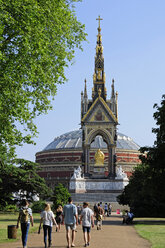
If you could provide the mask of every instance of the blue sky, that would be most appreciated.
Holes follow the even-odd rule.
[[[78,20],[85,24],[88,35],[88,42],[83,42],[83,52],[77,50],[75,56],[73,65],[66,71],[68,82],[58,87],[57,95],[53,103],[54,110],[45,115],[38,117],[36,121],[39,133],[37,140],[35,138],[36,146],[30,145],[25,145],[17,150],[18,157],[35,161],[35,153],[42,150],[56,137],[67,132],[80,128],[80,98],[81,92],[84,88],[84,79],[86,78],[87,82],[88,98],[91,98],[91,91],[93,84],[92,78],[94,70],[94,61],[98,21],[95,20],[99,15],[104,19],[101,22],[101,31],[104,50],[104,60],[106,77],[107,97],[110,98],[112,77],[115,79],[115,88],[118,92],[118,102],[119,122],[118,131],[133,138],[133,140],[141,146],[152,146],[156,137],[151,131],[155,124],[153,117],[154,110],[153,107],[154,103],[160,104],[162,95],[165,94],[165,10],[165,0],[114,0],[85,0],[76,4],[76,13]]]

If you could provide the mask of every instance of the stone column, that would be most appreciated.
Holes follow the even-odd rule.
[[[115,177],[116,172],[114,160],[115,159],[114,155],[115,157],[115,147],[113,146],[108,146],[108,151],[109,155],[108,164],[109,177]]]
[[[109,176],[112,176],[112,165],[113,161],[112,154],[112,147],[110,146],[108,146],[108,168]]]
[[[85,174],[87,174],[89,173],[89,147],[87,144],[85,147],[85,172],[84,170]]]
[[[116,173],[115,170],[115,147],[112,147],[112,175],[114,178]]]

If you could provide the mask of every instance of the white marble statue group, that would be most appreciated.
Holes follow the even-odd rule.
[[[82,171],[80,166],[76,169],[74,169],[74,172],[72,177],[70,178],[73,179],[78,179],[82,178]]]
[[[125,173],[123,172],[125,171],[123,171],[121,166],[119,166],[116,171],[116,179],[122,179],[127,178],[127,174]]]
[[[127,174],[123,171],[121,166],[119,166],[116,171],[116,179],[122,179],[127,178]],[[83,178],[82,175],[82,170],[80,166],[77,167],[79,168],[74,169],[74,172],[72,177],[70,178],[73,179],[79,179]]]

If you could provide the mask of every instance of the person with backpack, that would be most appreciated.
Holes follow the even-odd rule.
[[[23,206],[20,209],[18,218],[17,223],[17,228],[19,228],[19,221],[21,224],[22,242],[23,248],[27,248],[26,244],[27,244],[28,233],[29,231],[30,225],[30,221],[32,226],[33,226],[33,220],[32,211],[30,207],[29,209],[29,202],[25,199],[24,198],[21,205]]]
[[[52,238],[51,236],[52,232],[52,228],[53,224],[57,226],[55,227],[58,228],[58,226],[56,222],[54,214],[51,210],[50,204],[46,203],[45,202],[45,207],[44,211],[41,212],[40,226],[39,229],[41,228],[41,224],[43,223],[44,239],[45,248],[47,248],[47,233],[48,235],[48,247],[51,247],[52,243],[51,244]]]
[[[97,230],[101,230],[102,226],[102,221],[104,213],[103,209],[100,205],[100,203],[98,203],[98,208],[96,214],[96,220],[97,226]]]

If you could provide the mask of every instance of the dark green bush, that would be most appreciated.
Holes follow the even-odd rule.
[[[33,212],[38,213],[39,213],[44,210],[45,205],[45,201],[41,200],[39,201],[33,202],[32,206],[31,207]]]
[[[18,207],[14,204],[8,204],[10,205],[2,206],[0,207],[0,211],[7,212],[15,212],[19,211]]]

